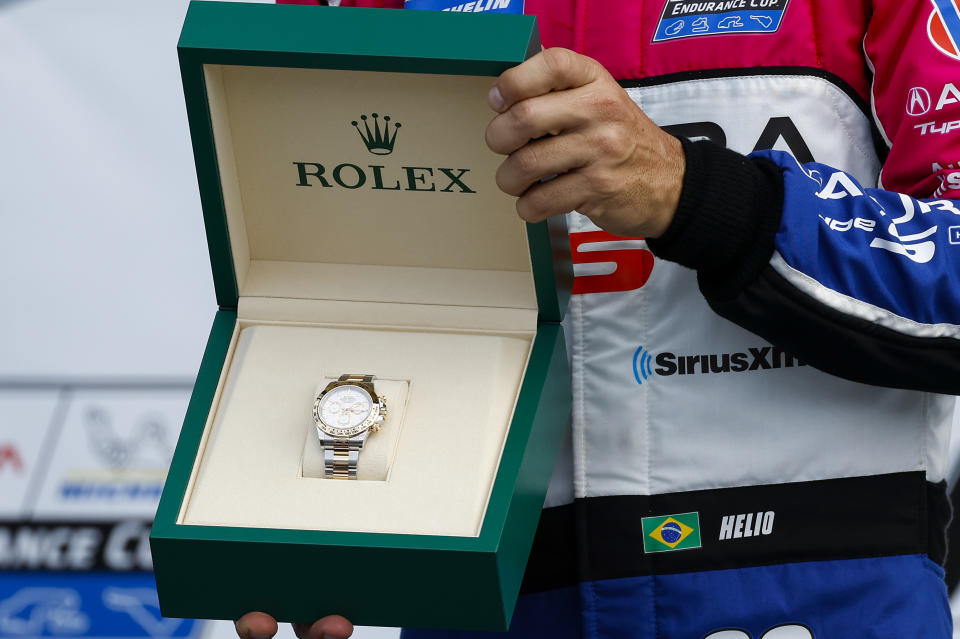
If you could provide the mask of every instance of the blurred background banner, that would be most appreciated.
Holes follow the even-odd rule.
[[[186,0],[145,3],[128,0],[0,0],[0,637],[115,638],[234,637],[232,623],[163,619],[158,610],[147,541],[150,525],[216,307],[175,48],[187,5]],[[514,9],[521,0],[497,4],[482,0],[459,10]],[[396,630],[358,628],[359,639],[392,639]],[[280,636],[294,637],[286,626]]]

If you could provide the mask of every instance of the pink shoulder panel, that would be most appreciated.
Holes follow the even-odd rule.
[[[883,188],[909,193],[918,197],[943,197],[955,199],[960,197],[960,49],[960,0],[913,1],[893,0],[874,0],[875,10],[864,44],[866,54],[875,71],[873,93],[876,116],[890,148],[890,154],[881,174]]]
[[[675,0],[526,0],[526,12],[539,15],[542,38],[546,46],[563,46],[599,59],[618,79],[626,80],[708,69],[740,69],[777,66],[818,68],[837,75],[866,99],[868,92],[868,77],[862,57],[862,40],[869,11],[862,0],[780,0],[780,13],[750,8],[770,3],[764,0],[737,0],[732,4],[721,2],[679,2]],[[671,15],[713,9],[717,5],[743,7],[740,18],[732,16],[728,24],[736,25],[754,19],[758,28],[776,17],[775,30],[756,34],[712,28],[709,34],[699,35],[691,31],[688,37],[655,41],[659,30],[672,28],[680,22]]]

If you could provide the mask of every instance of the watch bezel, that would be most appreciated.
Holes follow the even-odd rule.
[[[377,396],[370,386],[361,382],[351,381],[339,381],[331,383],[315,398],[313,412],[314,421],[318,431],[335,438],[350,438],[361,434],[382,421],[386,413],[386,403],[383,397]],[[322,418],[320,414],[320,406],[323,399],[331,390],[345,386],[352,387],[367,394],[371,401],[372,408],[370,413],[365,420],[356,426],[347,428],[341,428],[329,425]]]

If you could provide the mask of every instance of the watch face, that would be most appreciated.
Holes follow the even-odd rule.
[[[365,424],[377,407],[368,393],[362,388],[352,385],[344,385],[335,387],[324,394],[315,408],[315,415],[322,429],[332,435],[341,437],[354,435],[363,431],[370,424]]]

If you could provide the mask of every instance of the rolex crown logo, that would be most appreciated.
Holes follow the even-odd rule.
[[[401,127],[401,123],[394,123],[392,134],[390,129],[391,121],[390,116],[383,116],[382,129],[380,119],[377,113],[373,113],[373,131],[366,115],[361,115],[363,129],[356,120],[351,123],[357,130],[369,151],[376,155],[387,155],[393,152],[399,128]]]

